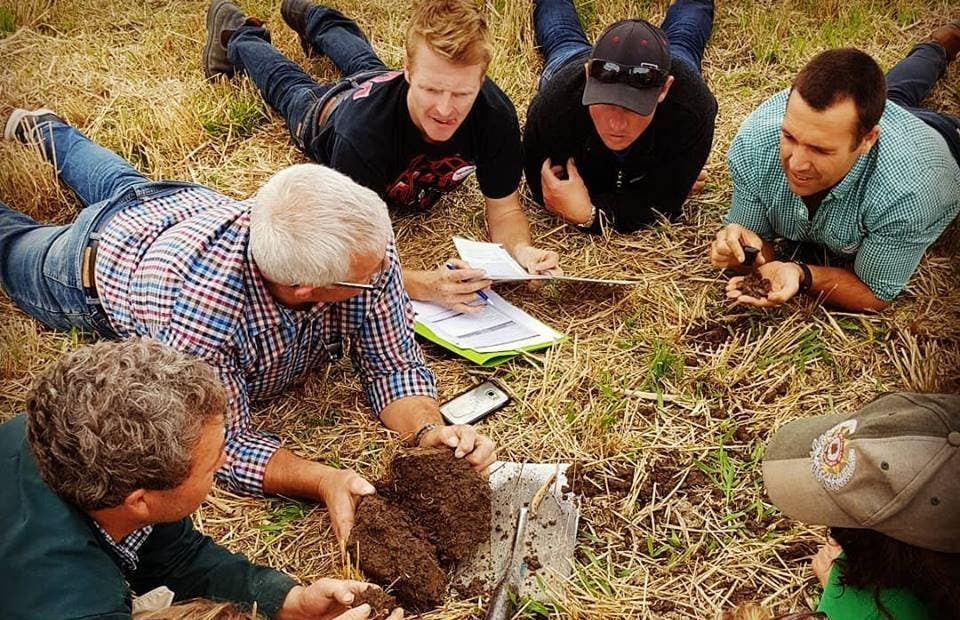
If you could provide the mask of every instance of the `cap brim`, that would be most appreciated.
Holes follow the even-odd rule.
[[[582,98],[583,105],[604,104],[616,105],[627,109],[644,116],[652,114],[657,104],[660,88],[656,87],[642,88],[637,88],[621,83],[603,83],[588,76]]]
[[[811,465],[810,449],[814,440],[837,424],[852,417],[854,413],[806,418],[791,422],[778,430],[767,446],[763,462],[763,478],[768,497],[787,516],[808,524],[855,528],[863,526],[833,501],[832,497],[815,477]]]

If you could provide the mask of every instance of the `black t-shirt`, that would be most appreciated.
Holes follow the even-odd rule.
[[[489,79],[485,79],[473,107],[452,137],[443,143],[427,143],[411,120],[406,101],[408,85],[401,71],[390,71],[363,82],[339,103],[312,143],[309,155],[318,161],[350,176],[354,181],[377,192],[393,212],[415,212],[428,210],[444,193],[454,190],[476,169],[482,194],[493,199],[506,197],[517,189],[522,171],[520,135],[516,111],[507,96]]]
[[[717,108],[716,101],[700,77],[684,63],[674,58],[671,72],[675,79],[666,99],[657,106],[653,121],[627,151],[619,154],[607,148],[596,131],[587,107],[581,103],[585,82],[584,57],[562,67],[534,98],[530,105],[524,132],[524,165],[527,182],[537,203],[543,203],[540,172],[544,160],[549,157],[555,165],[563,165],[572,156],[594,204],[619,232],[631,232],[652,221],[660,213],[672,218],[680,213],[684,201],[711,149]],[[598,221],[594,226],[595,233],[600,230]]]

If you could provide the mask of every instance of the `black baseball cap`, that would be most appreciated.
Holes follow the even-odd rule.
[[[620,106],[642,115],[649,115],[654,111],[661,86],[669,73],[671,65],[671,55],[668,42],[664,32],[643,19],[629,19],[616,22],[607,27],[596,42],[588,64],[588,74],[582,100],[583,105],[600,104],[611,104]],[[644,71],[645,80],[633,80],[635,72]]]

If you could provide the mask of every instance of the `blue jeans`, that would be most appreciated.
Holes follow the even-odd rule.
[[[321,103],[334,87],[331,83],[319,84],[299,66],[285,57],[267,41],[265,28],[247,25],[238,29],[227,44],[228,60],[235,66],[245,72],[255,84],[266,102],[283,116],[294,140],[302,149],[311,140],[303,134],[313,129],[320,111]],[[386,69],[355,22],[333,8],[316,5],[308,10],[305,18],[307,41],[316,52],[328,56],[344,77],[362,72]]]
[[[938,79],[944,74],[947,64],[946,53],[943,47],[936,43],[929,42],[916,45],[905,58],[895,65],[886,75],[888,99],[908,110],[942,135],[955,159],[960,165],[960,118],[955,117],[921,108],[921,104]]]
[[[24,311],[51,328],[65,331],[74,328],[108,337],[116,337],[99,302],[82,284],[82,256],[99,225],[124,206],[123,194],[137,194],[149,181],[117,155],[93,143],[75,128],[60,122],[41,123],[41,148],[44,155],[54,166],[60,179],[76,193],[84,207],[73,224],[57,226],[43,225],[0,202],[0,288]]]
[[[572,0],[536,0],[533,14],[536,42],[544,57],[544,67],[540,81],[540,88],[562,67],[573,61],[581,62],[590,54],[592,47],[585,35]],[[678,0],[669,7],[661,28],[667,36],[673,58],[686,63],[700,75],[703,54],[712,29],[713,19],[713,1]]]

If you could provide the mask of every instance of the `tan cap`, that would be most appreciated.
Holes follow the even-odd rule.
[[[857,412],[796,420],[779,429],[767,446],[763,464],[764,483],[770,500],[788,516],[806,523],[842,527],[871,529],[911,545],[943,552],[960,553],[960,395],[896,393],[879,397]]]

